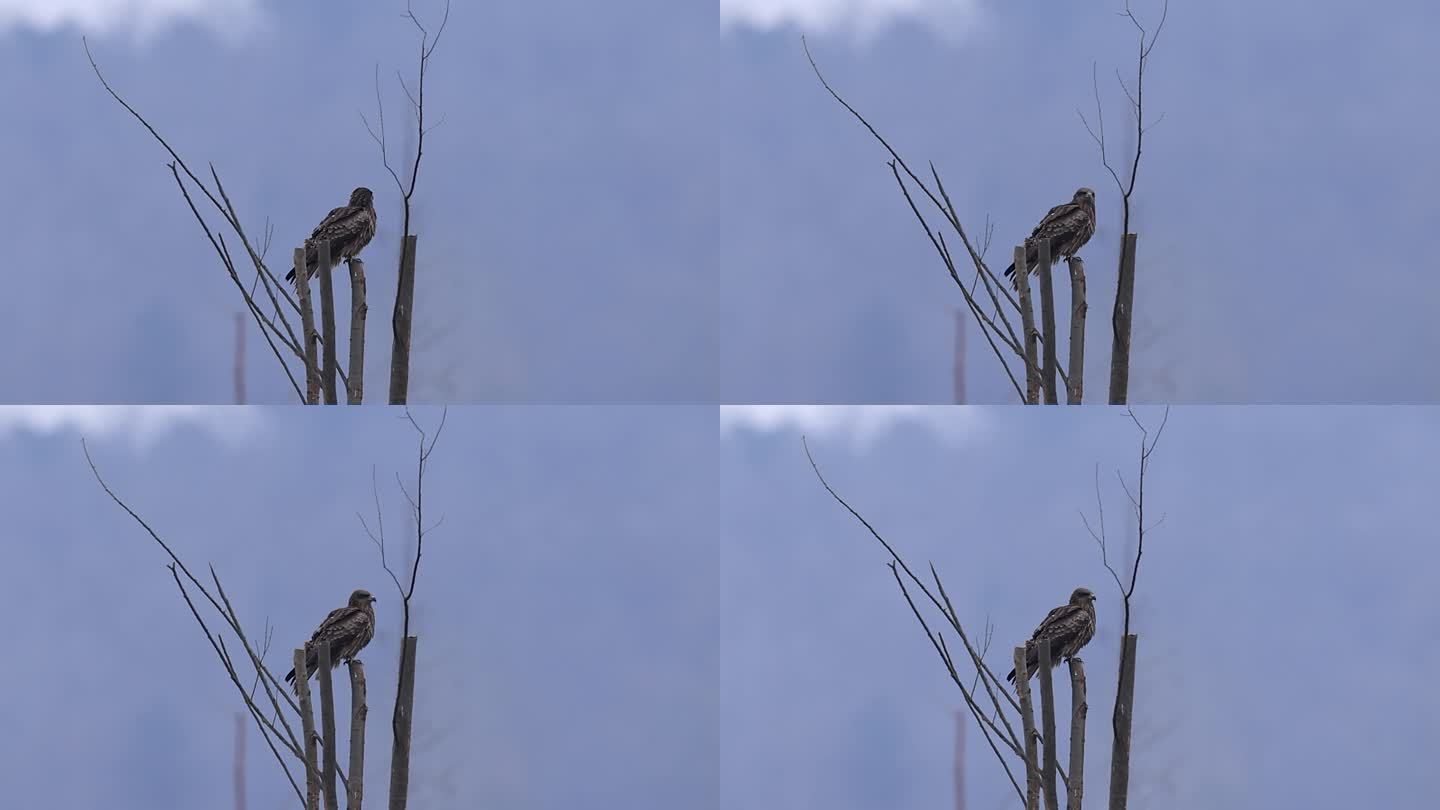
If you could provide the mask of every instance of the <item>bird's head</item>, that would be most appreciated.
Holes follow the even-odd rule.
[[[1074,590],[1070,599],[1070,604],[1081,606],[1092,606],[1096,598],[1092,591],[1085,587],[1081,587]]]
[[[348,603],[350,607],[364,607],[369,605],[377,600],[371,593],[364,589],[357,589],[351,595]]]
[[[373,194],[370,189],[363,187],[358,187],[352,192],[349,202],[350,206],[363,207],[368,207],[373,205]]]
[[[1083,203],[1087,202],[1093,206],[1095,198],[1095,192],[1091,189],[1087,187],[1081,187],[1074,193],[1073,202],[1078,203]]]

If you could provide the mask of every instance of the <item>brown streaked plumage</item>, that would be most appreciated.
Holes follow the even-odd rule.
[[[359,187],[352,192],[348,205],[333,209],[314,230],[310,238],[306,240],[306,281],[318,270],[318,254],[317,245],[323,240],[328,240],[330,248],[331,267],[358,255],[373,237],[376,231],[376,214],[373,204],[373,193],[367,188]],[[292,269],[286,276],[287,281],[296,282],[296,272]]]
[[[1051,651],[1052,666],[1060,664],[1060,660],[1074,657],[1094,636],[1096,625],[1095,596],[1088,588],[1080,587],[1073,591],[1068,604],[1053,609],[1038,626],[1030,640],[1026,642],[1026,666],[1028,674],[1033,677],[1039,669],[1040,645],[1048,644]],[[1007,680],[1014,682],[1017,673],[1012,669],[1007,675]]]
[[[1026,252],[1026,265],[1030,273],[1038,273],[1038,240],[1049,239],[1051,247],[1051,265],[1055,264],[1059,259],[1072,257],[1085,245],[1094,234],[1096,221],[1095,194],[1093,190],[1082,187],[1075,192],[1071,202],[1053,207],[1035,228],[1025,242]],[[1004,272],[1005,276],[1011,278],[1012,284],[1018,291],[1018,280],[1015,276],[1015,266],[1013,262]]]
[[[347,606],[331,611],[306,644],[306,679],[313,675],[318,665],[318,650],[321,645],[329,645],[332,669],[338,666],[342,660],[352,660],[374,637],[375,619],[373,604],[376,600],[367,590],[357,589],[350,596]],[[293,668],[285,677],[285,681],[295,683],[297,674]]]

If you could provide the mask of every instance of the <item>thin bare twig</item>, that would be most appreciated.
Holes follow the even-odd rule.
[[[1124,613],[1124,634],[1129,635],[1131,620],[1131,601],[1138,583],[1138,572],[1147,533],[1162,524],[1165,516],[1148,527],[1144,521],[1144,505],[1145,483],[1150,464],[1150,458],[1159,442],[1168,423],[1169,410],[1167,406],[1153,437],[1131,409],[1127,409],[1127,414],[1140,432],[1139,467],[1138,485],[1134,493],[1117,469],[1116,474],[1119,483],[1137,517],[1139,530],[1135,557],[1130,567],[1128,585],[1108,559],[1108,540],[1105,530],[1104,503],[1099,482],[1098,465],[1096,465],[1094,475],[1098,530],[1083,512],[1079,513],[1082,523],[1101,551],[1103,565],[1110,574],[1122,597]]]
[[[202,229],[246,303],[246,307],[269,342],[299,399],[304,400],[303,393],[293,373],[270,339],[272,335],[299,357],[301,343],[279,305],[275,292],[277,288],[291,305],[295,305],[270,271],[263,258],[268,249],[270,232],[267,225],[265,244],[258,251],[249,241],[239,217],[224,190],[214,166],[210,165],[210,172],[215,184],[214,192],[196,174],[157,129],[112,87],[99,68],[88,46],[88,39],[82,38],[85,53],[95,75],[109,95],[146,129],[171,157],[173,161],[168,164],[191,212]],[[215,232],[205,220],[186,187],[185,177],[200,190],[241,242],[256,272],[256,280],[263,285],[275,306],[276,318],[268,317],[256,303],[253,293],[240,279],[232,256],[221,235]]]
[[[1102,563],[1111,576],[1122,597],[1123,624],[1116,696],[1112,717],[1112,740],[1110,808],[1123,810],[1128,794],[1130,732],[1133,702],[1135,663],[1133,657],[1138,637],[1131,633],[1132,599],[1138,584],[1138,573],[1148,532],[1163,523],[1163,517],[1148,527],[1145,522],[1145,495],[1151,457],[1159,442],[1168,423],[1169,410],[1167,406],[1158,428],[1152,434],[1131,409],[1127,409],[1127,414],[1140,433],[1138,481],[1133,491],[1117,469],[1117,479],[1135,515],[1138,535],[1134,557],[1130,564],[1127,584],[1108,558],[1108,540],[1105,530],[1103,500],[1099,485],[1098,464],[1094,475],[1099,531],[1081,512],[1082,522],[1102,553]]]
[[[389,565],[383,519],[375,471],[372,466],[372,495],[376,512],[376,527],[373,531],[362,515],[357,515],[367,535],[380,553],[382,568],[391,579],[401,599],[402,617],[401,649],[392,724],[391,807],[404,803],[408,783],[410,739],[409,700],[413,700],[414,684],[409,680],[413,678],[414,662],[411,658],[417,640],[411,635],[412,603],[418,583],[418,573],[426,535],[443,523],[443,519],[428,527],[425,523],[424,481],[430,458],[442,434],[448,415],[448,409],[442,410],[442,417],[432,434],[420,425],[407,408],[404,416],[418,436],[415,486],[412,493],[401,481],[399,487],[410,508],[415,527],[415,554],[410,563],[407,582]]]
[[[972,694],[959,679],[958,672],[941,636],[931,631],[923,615],[915,604],[903,579],[899,574],[896,559],[886,564],[890,568],[903,595],[912,612],[944,663],[951,678],[960,688],[964,700],[968,709],[979,725],[983,736],[1001,763],[1018,796],[1024,797],[1022,792],[1008,762],[1001,753],[991,734],[991,729],[1014,755],[1024,757],[1013,742],[1006,738],[989,718],[980,712]]]
[[[247,693],[240,681],[222,637],[211,632],[195,605],[177,571],[177,564],[172,562],[165,567],[170,570],[179,591],[206,638],[224,665],[231,680],[240,690],[244,703],[267,745],[281,767],[297,796],[303,801],[303,796],[288,765],[276,747],[277,741],[295,756],[303,756],[291,731],[289,740],[265,716],[254,702],[253,692]]]
[[[390,404],[406,404],[408,400],[411,341],[411,325],[413,321],[415,260],[414,252],[417,239],[412,232],[412,201],[416,190],[426,136],[434,127],[426,127],[425,104],[426,77],[430,60],[442,37],[450,15],[450,2],[446,0],[442,18],[433,35],[414,13],[411,4],[407,1],[406,16],[420,33],[418,76],[414,92],[397,70],[397,80],[411,106],[416,126],[416,147],[409,169],[408,183],[390,162],[386,132],[384,108],[377,64],[374,79],[378,126],[372,126],[362,111],[361,118],[367,131],[380,148],[383,166],[394,182],[400,194],[402,203],[401,251],[398,264],[396,295],[392,316],[392,351],[389,399]]]
[[[1000,352],[996,344],[996,339],[1005,344],[1027,369],[1027,376],[1039,373],[1029,368],[1035,364],[1022,348],[1022,339],[1016,336],[1001,300],[1018,313],[1020,306],[984,261],[984,251],[988,250],[991,231],[987,221],[983,246],[978,250],[969,236],[943,187],[933,163],[930,167],[939,197],[910,167],[903,158],[867,119],[848,102],[828,83],[809,50],[807,40],[802,36],[802,46],[812,69],[826,91],[866,128],[892,157],[888,164],[908,204],[937,251],[971,311],[975,315],[988,342],[1000,362],[1022,402],[1027,399],[1005,355]],[[910,192],[906,181],[906,177],[921,190],[959,236],[968,253],[978,279],[983,281],[997,315],[1006,329],[1002,332],[991,316],[986,314],[976,299],[976,290],[963,282],[942,236],[930,226]]]
[[[1135,149],[1128,168],[1128,178],[1123,180],[1109,160],[1096,66],[1092,64],[1092,90],[1095,102],[1097,127],[1093,127],[1077,107],[1077,113],[1086,129],[1099,148],[1103,166],[1111,176],[1121,196],[1122,212],[1116,295],[1112,316],[1112,352],[1109,397],[1110,404],[1124,404],[1128,402],[1132,320],[1135,279],[1135,245],[1138,237],[1131,233],[1132,197],[1136,187],[1145,134],[1162,119],[1163,115],[1152,124],[1146,126],[1144,108],[1144,80],[1149,58],[1168,17],[1168,0],[1163,3],[1160,19],[1152,34],[1140,22],[1127,1],[1120,15],[1129,19],[1139,33],[1135,88],[1133,92],[1116,70],[1116,79],[1129,103],[1135,130]]]
[[[1008,710],[1020,711],[1020,705],[1000,683],[999,679],[983,658],[989,647],[992,630],[987,622],[983,650],[976,650],[944,588],[943,583],[932,562],[929,568],[939,597],[921,580],[883,536],[829,484],[819,469],[806,440],[802,439],[806,455],[818,479],[831,497],[851,514],[890,553],[891,561],[887,564],[914,616],[944,664],[951,679],[961,691],[963,699],[992,750],[1000,760],[1018,796],[1024,801],[1024,793],[1002,752],[1001,744],[1012,755],[1024,760],[1023,742],[1009,719]],[[911,594],[907,579],[917,587],[941,614],[962,642],[976,671],[975,681],[969,686],[961,678],[949,648],[942,634],[932,629]],[[976,684],[983,685],[994,709],[994,717],[981,710],[975,696]],[[1064,769],[1056,767],[1061,779],[1069,784]],[[1002,694],[1008,706],[1000,701]]]
[[[108,497],[140,525],[165,552],[171,561],[167,566],[185,602],[240,695],[263,737],[299,796],[298,785],[276,746],[280,746],[293,756],[303,759],[303,744],[286,718],[284,706],[298,713],[298,706],[279,685],[279,681],[262,660],[269,649],[270,630],[267,622],[265,648],[257,652],[247,637],[236,611],[225,592],[219,577],[212,567],[209,572],[219,599],[194,575],[170,545],[137,513],[112,490],[99,472],[86,442],[82,439],[82,450],[97,482]],[[185,584],[186,580],[202,594],[240,642],[255,672],[255,680],[248,689],[242,682],[229,649],[221,635],[212,631],[198,609]],[[271,720],[256,702],[256,686],[262,687],[273,712]]]

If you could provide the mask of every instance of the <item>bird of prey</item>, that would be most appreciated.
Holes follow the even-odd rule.
[[[1030,676],[1034,676],[1039,668],[1040,645],[1045,644],[1050,646],[1052,666],[1058,665],[1062,658],[1068,659],[1074,657],[1082,647],[1092,639],[1096,629],[1095,596],[1088,588],[1080,587],[1073,591],[1068,604],[1052,609],[1038,627],[1030,640],[1026,642],[1026,669]],[[1007,675],[1007,681],[1015,682],[1016,673],[1013,668]]]
[[[318,252],[317,245],[323,241],[329,241],[331,268],[343,260],[354,258],[369,242],[376,232],[376,214],[373,204],[373,194],[368,188],[358,187],[351,194],[348,205],[333,209],[314,230],[305,244],[306,254],[306,282],[318,270]],[[286,280],[298,284],[293,268],[286,276]]]
[[[1053,207],[1035,228],[1025,243],[1027,269],[1032,273],[1038,273],[1038,240],[1049,239],[1051,247],[1051,265],[1055,264],[1061,257],[1070,258],[1093,237],[1096,222],[1095,195],[1093,190],[1082,187],[1075,192],[1071,202]],[[1013,263],[1003,272],[1005,276],[1011,278],[1012,284],[1018,291],[1018,280],[1015,276],[1016,267]]]
[[[306,644],[306,679],[313,675],[318,665],[318,650],[321,645],[329,645],[332,669],[338,666],[342,659],[347,660],[353,659],[373,638],[375,625],[373,604],[376,600],[367,590],[357,589],[350,595],[347,606],[331,611]],[[285,677],[285,681],[295,683],[296,673],[293,668]],[[298,694],[298,682],[294,685]]]

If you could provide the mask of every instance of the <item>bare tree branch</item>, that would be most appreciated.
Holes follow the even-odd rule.
[[[984,660],[984,652],[975,649],[946,592],[942,580],[932,564],[930,570],[938,596],[912,570],[904,560],[873,526],[833,489],[820,471],[806,441],[802,440],[806,455],[818,479],[832,498],[849,512],[890,554],[891,562],[887,563],[906,603],[945,666],[952,681],[960,690],[967,708],[975,720],[992,751],[1000,761],[1017,795],[1023,803],[1026,799],[1004,752],[1025,762],[1024,742],[1017,734],[1008,715],[1008,711],[1022,712],[1022,703],[1017,703]],[[962,642],[976,671],[975,680],[968,686],[959,673],[949,648],[942,634],[932,629],[909,591],[913,583],[941,614]],[[975,694],[976,684],[983,685],[993,708],[993,717],[980,708]],[[1068,787],[1069,779],[1057,762],[1055,770]],[[984,650],[988,650],[990,630],[987,624]]]
[[[389,397],[389,403],[402,405],[408,402],[410,360],[414,297],[416,236],[412,232],[412,201],[416,190],[426,136],[432,128],[425,125],[425,83],[430,61],[448,23],[450,4],[447,0],[442,18],[433,35],[414,13],[411,4],[407,1],[406,16],[421,34],[418,58],[418,78],[413,92],[397,70],[397,80],[411,106],[416,128],[416,146],[407,182],[390,162],[386,132],[383,97],[380,88],[377,64],[375,75],[375,90],[378,127],[372,125],[362,112],[361,117],[367,131],[380,148],[383,166],[390,175],[400,193],[402,206],[401,252],[398,264],[396,296],[392,317],[392,352]]]
[[[92,69],[107,93],[144,127],[173,159],[168,165],[188,206],[245,302],[247,310],[260,328],[300,400],[305,399],[299,383],[275,343],[276,339],[298,358],[303,356],[302,341],[295,333],[279,302],[282,296],[292,311],[298,312],[298,304],[291,298],[268,268],[263,258],[269,246],[270,230],[267,226],[265,243],[258,251],[249,240],[239,217],[225,192],[214,165],[210,166],[210,173],[215,186],[213,191],[190,167],[153,125],[145,118],[113,88],[100,70],[88,46],[88,40],[82,39],[85,52]],[[252,287],[248,289],[240,278],[238,269],[223,236],[209,225],[186,185],[186,179],[200,190],[231,231],[238,237],[255,271],[255,282],[262,286],[275,308],[273,316],[265,314],[255,300]]]
[[[1130,162],[1127,179],[1123,180],[1109,161],[1096,67],[1092,64],[1092,87],[1096,110],[1097,127],[1093,129],[1083,113],[1078,112],[1085,127],[1100,150],[1103,167],[1109,172],[1121,196],[1122,206],[1121,250],[1118,265],[1117,290],[1112,319],[1112,356],[1109,395],[1110,404],[1125,404],[1128,400],[1128,387],[1135,274],[1135,256],[1137,236],[1131,232],[1132,197],[1135,190],[1145,133],[1151,128],[1144,123],[1144,79],[1149,57],[1168,17],[1168,0],[1164,0],[1160,19],[1153,33],[1147,31],[1137,18],[1127,0],[1122,15],[1133,24],[1139,34],[1135,89],[1133,93],[1116,71],[1117,81],[1127,98],[1135,128],[1135,148]]]
[[[912,211],[940,256],[995,353],[1022,402],[1029,401],[1026,392],[1022,391],[1005,355],[998,351],[996,340],[1003,342],[1027,369],[1027,377],[1038,374],[1037,363],[1022,347],[1022,341],[1029,342],[1029,335],[1022,339],[1015,335],[1001,299],[1015,312],[1019,314],[1021,306],[990,269],[969,236],[943,187],[933,163],[930,168],[938,191],[933,191],[910,167],[903,158],[865,117],[861,114],[828,83],[809,50],[807,41],[802,36],[802,46],[812,69],[826,91],[866,128],[891,156],[890,166],[895,179]],[[1005,333],[1000,330],[992,316],[986,313],[975,297],[975,291],[961,280],[953,258],[941,235],[931,228],[910,193],[906,178],[921,190],[960,238],[968,253],[978,279],[983,282],[994,307],[993,312],[1005,325]],[[987,226],[985,244],[988,249],[989,230]]]
[[[410,508],[415,527],[415,554],[410,563],[407,582],[390,566],[383,526],[383,517],[374,470],[372,466],[372,492],[376,513],[376,527],[373,531],[362,515],[357,515],[367,535],[380,553],[382,568],[392,580],[401,599],[402,613],[402,630],[395,704],[392,716],[392,757],[390,803],[391,810],[403,810],[408,796],[409,762],[414,689],[415,653],[417,638],[411,634],[412,604],[418,582],[418,573],[426,535],[439,526],[443,519],[428,527],[425,523],[424,481],[430,458],[442,434],[448,415],[448,409],[443,410],[440,420],[433,433],[422,428],[407,408],[405,417],[417,435],[416,477],[413,492],[400,482],[399,487]]]
[[[1035,317],[1024,312],[1031,306],[1029,285],[1019,283],[1013,297],[984,261],[992,230],[987,220],[983,247],[978,251],[966,232],[932,162],[931,171],[939,196],[918,176],[880,132],[827,82],[802,36],[802,48],[822,87],[855,118],[892,157],[888,164],[912,212],[945,265],[1021,402],[1033,404],[1059,402],[1057,375],[1065,382],[1067,404],[1080,404],[1084,394],[1084,324],[1088,307],[1083,266],[1070,257],[1072,309],[1068,371],[1060,365],[1059,333],[1054,326],[1053,278],[1043,275],[1038,289],[1043,335],[1031,325]],[[1096,107],[1096,126],[1077,108],[1082,124],[1100,149],[1102,166],[1110,174],[1122,196],[1123,209],[1120,270],[1112,322],[1113,332],[1110,389],[1110,404],[1124,404],[1128,399],[1131,317],[1133,311],[1135,236],[1130,233],[1131,197],[1135,189],[1144,133],[1157,123],[1145,124],[1143,80],[1149,57],[1168,14],[1168,0],[1154,32],[1148,32],[1133,13],[1127,0],[1123,15],[1141,32],[1135,92],[1122,79],[1119,83],[1131,105],[1137,133],[1136,146],[1125,181],[1109,159],[1097,67],[1092,64],[1092,86]],[[973,283],[964,284],[942,233],[932,228],[909,190],[909,183],[917,185],[963,241],[975,270]],[[994,309],[987,312],[976,299],[978,283],[983,282]],[[1026,385],[1022,388],[1009,360],[1011,354],[1025,367]],[[1024,336],[1016,336],[1006,310],[1021,314]],[[1024,260],[1017,257],[1017,283],[1025,280]],[[1044,348],[1043,371],[1036,367],[1042,360],[1034,349],[1037,339]]]
[[[1095,471],[1095,488],[1098,517],[1098,532],[1082,511],[1080,516],[1087,531],[1098,546],[1102,555],[1102,564],[1111,575],[1122,598],[1124,613],[1123,634],[1129,635],[1131,625],[1131,601],[1138,583],[1139,564],[1144,552],[1144,542],[1148,532],[1163,523],[1163,517],[1153,525],[1145,525],[1144,508],[1145,483],[1150,464],[1150,458],[1159,442],[1168,423],[1169,410],[1167,406],[1153,437],[1131,409],[1127,409],[1127,414],[1140,432],[1138,485],[1133,494],[1117,469],[1116,474],[1122,489],[1125,493],[1138,520],[1139,533],[1136,554],[1130,567],[1128,585],[1108,559],[1108,544],[1105,532],[1104,506],[1099,484],[1098,464]]]
[[[1099,485],[1098,464],[1095,473],[1095,487],[1098,517],[1098,531],[1082,513],[1082,523],[1101,551],[1102,564],[1111,575],[1122,598],[1123,622],[1116,699],[1112,715],[1112,746],[1110,800],[1110,810],[1125,810],[1128,794],[1129,761],[1135,670],[1134,654],[1139,639],[1131,632],[1132,614],[1132,599],[1138,585],[1138,574],[1147,534],[1163,522],[1163,517],[1148,527],[1145,522],[1145,493],[1151,458],[1168,423],[1169,410],[1168,406],[1154,434],[1141,422],[1132,409],[1127,409],[1127,414],[1140,433],[1138,457],[1139,463],[1138,479],[1133,490],[1117,469],[1116,476],[1136,518],[1138,534],[1134,559],[1130,562],[1127,583],[1109,560],[1102,496]]]
[[[270,722],[255,703],[253,689],[247,693],[242,685],[222,637],[212,633],[198,611],[177,572],[177,563],[172,562],[167,567],[171,572],[178,589],[200,628],[226,668],[227,673],[240,691],[248,712],[255,721],[264,739],[299,799],[303,802],[304,798],[287,764],[276,747],[277,743],[286,747],[291,754],[298,757],[302,755],[298,748],[298,741],[287,726],[285,736]]]
[[[1047,810],[1058,810],[1060,787],[1064,786],[1069,810],[1081,810],[1084,788],[1085,725],[1088,714],[1085,669],[1077,657],[1070,657],[1071,711],[1069,771],[1060,765],[1049,646],[1038,650],[1036,671],[1040,678],[1043,733],[1036,730],[1024,646],[1015,649],[1015,701],[971,643],[933,563],[929,564],[935,591],[919,578],[888,540],[827,482],[804,438],[801,444],[814,473],[826,492],[874,537],[890,556],[889,569],[908,607],[963,697],[966,706],[1025,807],[1037,807],[1042,796]],[[1125,631],[1113,725],[1111,810],[1123,810],[1125,783],[1128,779],[1129,731],[1133,711],[1135,635],[1131,634],[1131,600],[1138,585],[1139,562],[1144,547],[1137,547],[1135,558],[1127,564],[1128,584],[1108,557],[1104,510],[1097,469],[1095,476],[1099,529],[1081,512],[1081,520],[1101,551],[1102,561],[1122,595]],[[1128,414],[1141,434],[1139,479],[1133,489],[1122,475],[1118,478],[1140,526],[1148,531],[1163,522],[1146,525],[1146,486],[1151,458],[1168,423],[1168,409],[1157,428],[1151,432],[1132,411]],[[910,591],[917,586],[965,644],[976,671],[968,685],[962,677],[942,632],[933,628]],[[1009,755],[1020,759],[1026,770],[1027,789],[1022,791],[1009,762]],[[993,716],[980,708],[975,690],[983,683],[995,709]],[[1020,719],[1022,736],[1017,737],[1007,715],[1013,709]],[[983,649],[988,650],[992,630],[987,619]],[[1037,746],[1045,745],[1043,763]],[[1006,703],[1002,703],[996,693],[1005,695]]]
[[[258,652],[252,645],[216,571],[210,567],[210,578],[215,590],[213,594],[189,569],[168,543],[142,518],[111,489],[100,474],[83,438],[82,449],[94,476],[104,492],[149,534],[172,560],[167,566],[185,603],[225,669],[266,743],[276,758],[302,805],[306,805],[309,797],[301,790],[287,763],[280,753],[282,749],[295,758],[308,770],[306,747],[325,743],[327,760],[332,757],[331,744],[313,733],[313,720],[289,694],[263,660],[269,650],[272,632],[267,620],[264,645]],[[190,586],[202,594],[240,642],[255,672],[249,688],[243,684],[223,635],[212,631],[191,596]],[[302,737],[298,737],[287,716],[287,711],[301,714]],[[349,791],[353,787],[337,763],[333,770]],[[271,709],[262,710],[257,700],[258,690],[262,690]],[[304,673],[303,663],[297,672]],[[307,725],[311,733],[304,733]]]

